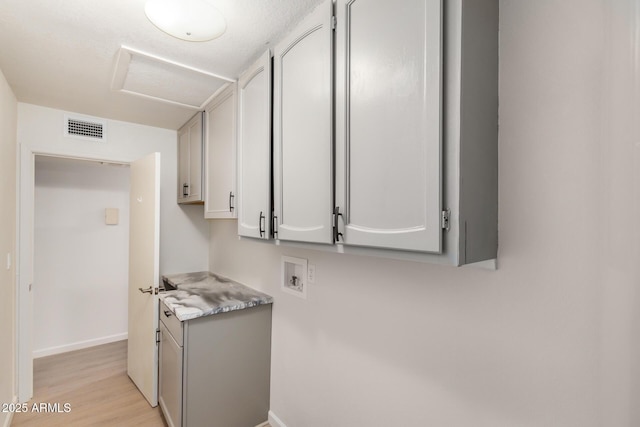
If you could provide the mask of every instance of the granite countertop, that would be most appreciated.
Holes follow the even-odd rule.
[[[161,292],[159,297],[180,321],[188,320],[204,316],[248,308],[264,304],[270,304],[274,301],[271,296],[255,290],[242,284],[209,272],[196,272],[162,276],[163,280],[177,289]]]

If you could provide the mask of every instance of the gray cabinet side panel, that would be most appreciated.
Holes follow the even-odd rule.
[[[498,44],[498,0],[462,0],[462,41],[460,164],[460,265],[496,258],[498,241]]]
[[[206,426],[211,427],[240,427],[255,426],[267,420],[269,407],[270,378],[271,318],[271,305],[262,305],[252,308],[203,317],[188,321],[187,338],[185,345],[185,413],[184,420],[188,427]]]

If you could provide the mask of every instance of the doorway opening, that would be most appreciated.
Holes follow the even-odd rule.
[[[85,210],[85,215],[101,218],[98,222],[99,228],[118,225],[120,208],[112,206],[104,207],[104,200],[87,211],[83,205],[89,196],[81,194],[77,183],[87,181],[86,172],[71,174],[72,197],[66,202],[75,208],[62,214],[52,215],[53,207],[40,209],[40,213],[36,213],[35,195],[36,191],[36,159],[40,156],[66,158],[67,162],[62,166],[57,165],[50,169],[64,172],[96,166],[96,164],[72,163],[82,160],[97,161],[102,166],[110,167],[110,163],[129,165],[129,184],[126,191],[120,188],[121,196],[127,195],[129,200],[127,220],[129,246],[124,249],[128,279],[123,281],[127,287],[126,309],[127,367],[127,374],[152,407],[157,406],[157,347],[159,267],[160,207],[160,153],[155,152],[133,161],[87,157],[81,158],[61,152],[35,151],[27,146],[21,146],[20,157],[18,264],[19,274],[17,282],[16,338],[17,344],[16,354],[18,394],[18,402],[27,402],[33,395],[34,291],[34,254],[35,216],[41,214],[45,225],[50,216],[60,216],[65,219],[76,214],[75,210]],[[121,337],[121,332],[98,337],[91,331],[88,339],[77,341],[77,337],[87,332],[81,329],[75,340],[43,349],[49,352],[63,352],[73,346],[80,348],[116,340]],[[73,261],[67,269],[76,270],[81,262],[89,263],[82,251],[64,258],[65,266],[68,258]],[[61,329],[67,330],[71,324],[75,325],[82,322],[71,313],[63,313]],[[86,287],[83,281],[94,280],[98,267],[93,267],[79,285],[82,290]],[[58,243],[53,250],[64,255],[74,251],[74,245],[64,248]],[[100,261],[104,255],[104,241],[99,239],[99,243],[90,245],[102,250],[101,255],[95,256]],[[103,298],[93,306],[107,307],[116,303]],[[60,238],[71,240],[69,230],[63,230]],[[65,223],[74,227],[85,219],[77,219]],[[141,287],[151,284],[152,292],[147,294]],[[59,205],[61,196],[54,196],[52,204]],[[79,235],[95,233],[95,229],[81,231]],[[121,250],[117,246],[106,251],[116,253]],[[57,269],[59,261],[51,263],[53,272]],[[38,179],[38,183],[50,181]],[[92,321],[86,321],[91,329]],[[112,284],[107,281],[106,287]]]
[[[33,256],[33,357],[37,358],[127,339],[127,323],[129,227],[129,199],[130,173],[128,164],[103,162],[37,155],[35,159],[34,178],[34,208],[33,215],[34,233]]]
[[[73,152],[63,149],[56,148],[46,149],[35,149],[27,145],[21,145],[19,159],[18,218],[18,226],[16,267],[18,271],[16,285],[16,353],[15,358],[18,402],[27,402],[33,395],[33,383],[34,301],[32,289],[34,282],[34,243],[35,191],[36,157],[39,161],[54,158],[61,160],[110,163],[129,165],[132,160],[109,155],[105,156],[84,155],[80,156]],[[61,312],[66,307],[56,307]],[[48,351],[56,351],[50,347]]]

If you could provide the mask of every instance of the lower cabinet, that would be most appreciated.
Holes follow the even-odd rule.
[[[159,403],[169,426],[176,427],[182,425],[182,385],[183,363],[183,347],[177,343],[175,338],[171,334],[163,322],[160,322],[160,340],[159,359],[160,363],[159,368],[160,372],[159,385]]]
[[[269,407],[271,336],[271,304],[201,317],[182,322],[161,302],[160,309],[159,385],[159,403],[169,427],[254,427],[267,420]]]

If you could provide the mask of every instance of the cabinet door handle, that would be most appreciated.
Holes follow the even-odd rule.
[[[185,197],[189,195],[189,186],[186,182],[184,185],[183,183],[183,196],[185,196]]]
[[[338,243],[339,242],[341,237],[343,237],[343,234],[339,232],[339,229],[338,218],[342,216],[341,212],[340,214],[340,209],[337,205],[334,209],[333,218],[333,231],[334,243]]]
[[[274,238],[277,238],[278,234],[278,217],[275,215],[273,215],[272,226],[272,230]]]
[[[164,315],[167,317],[171,317],[172,315],[171,311],[169,310],[164,310]]]
[[[232,191],[231,193],[230,191],[229,196],[229,211],[232,212],[233,212],[234,208],[233,202],[235,197]]]
[[[264,216],[262,211],[260,212],[259,221],[259,231],[261,239],[263,237],[265,232],[264,225],[265,216]]]

